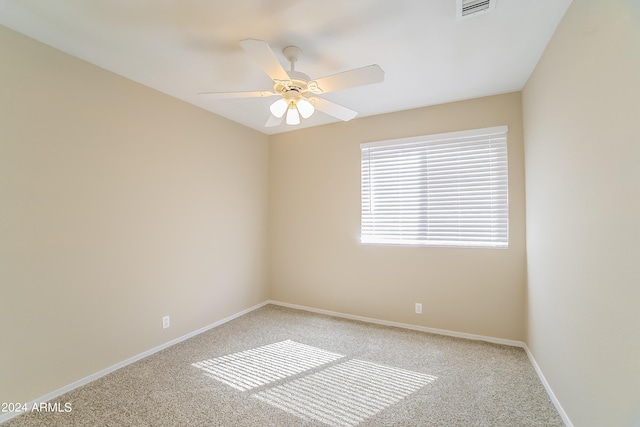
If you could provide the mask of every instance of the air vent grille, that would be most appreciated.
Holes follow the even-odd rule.
[[[457,18],[460,19],[466,18],[479,15],[491,11],[495,6],[495,0],[457,0]]]

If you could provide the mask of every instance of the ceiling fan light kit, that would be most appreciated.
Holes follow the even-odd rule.
[[[292,105],[287,109],[286,123],[290,125],[296,125],[300,124],[300,116],[297,109],[294,105]]]
[[[296,105],[299,112],[302,117],[306,119],[310,117],[313,113],[315,109],[311,102],[305,99],[302,99],[298,101]]]
[[[284,115],[287,110],[289,106],[289,104],[283,98],[276,100],[270,107],[270,110],[273,116],[280,118]]]
[[[311,117],[316,109],[346,122],[356,116],[357,112],[332,102],[325,98],[313,97],[309,98],[310,95],[317,95],[358,86],[381,82],[384,80],[384,72],[377,64],[347,71],[313,80],[308,75],[295,70],[295,63],[301,53],[301,49],[295,46],[288,46],[283,49],[283,53],[290,63],[290,71],[285,71],[270,47],[265,41],[253,39],[246,39],[239,42],[245,51],[263,70],[273,80],[273,92],[265,91],[243,92],[212,92],[199,94],[213,98],[248,98],[257,97],[280,96],[278,100],[272,103],[269,107],[271,114],[265,125],[271,127],[281,125],[283,117],[286,124],[291,125],[300,125],[300,117],[306,119]]]
[[[274,90],[282,93],[282,97],[270,105],[271,114],[277,118],[282,118],[286,111],[287,113],[287,118],[286,123],[291,125],[300,123],[299,118],[296,120],[288,118],[294,114],[289,112],[296,109],[295,116],[299,115],[306,119],[312,116],[315,109],[310,101],[304,98],[300,93],[304,90],[302,86],[298,85],[290,85],[288,89],[280,89],[282,83],[279,81],[274,84]],[[291,81],[293,84],[294,80]]]

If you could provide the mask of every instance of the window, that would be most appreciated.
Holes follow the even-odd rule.
[[[508,179],[506,126],[491,128],[361,144],[362,216],[361,221],[361,239],[362,243],[505,248],[508,246]]]

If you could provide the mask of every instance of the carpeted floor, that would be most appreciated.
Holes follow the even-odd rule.
[[[268,305],[123,368],[55,399],[60,408],[71,407],[71,412],[31,412],[9,420],[3,427],[32,426],[413,426],[563,426],[562,421],[539,380],[523,349],[364,323],[305,312],[272,305]]]

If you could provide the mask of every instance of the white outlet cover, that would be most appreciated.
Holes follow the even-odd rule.
[[[163,319],[163,328],[169,328],[170,324],[170,316],[164,316]]]

